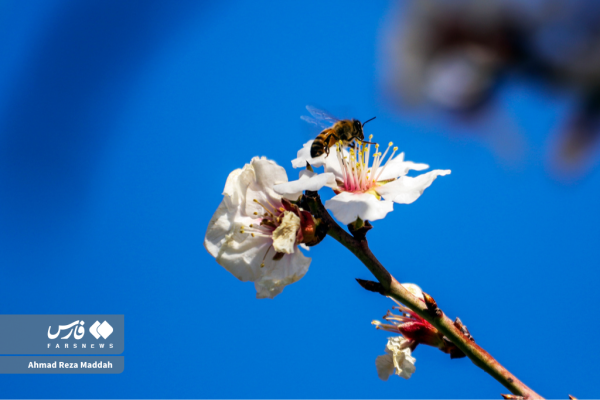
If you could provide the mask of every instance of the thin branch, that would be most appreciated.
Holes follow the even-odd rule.
[[[329,228],[327,234],[339,242],[354,254],[370,271],[380,283],[384,294],[398,300],[434,326],[466,355],[476,365],[489,374],[514,394],[525,399],[544,399],[519,380],[488,353],[475,343],[470,336],[461,331],[442,311],[436,308],[435,313],[427,305],[404,288],[387,270],[377,259],[369,249],[366,238],[359,236],[359,239],[355,238],[338,225],[324,207],[316,192],[306,192],[306,202],[314,216],[319,219]]]

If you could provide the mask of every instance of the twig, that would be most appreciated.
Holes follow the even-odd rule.
[[[381,285],[378,291],[399,301],[430,323],[464,353],[476,365],[489,374],[514,394],[525,399],[544,399],[519,380],[490,355],[473,341],[471,337],[458,328],[437,306],[430,295],[430,302],[425,303],[421,301],[402,286],[375,257],[370,250],[366,239],[363,235],[355,238],[338,225],[324,207],[317,193],[307,191],[305,200],[313,215],[328,227],[327,234],[339,242],[354,254],[370,271],[374,275]]]

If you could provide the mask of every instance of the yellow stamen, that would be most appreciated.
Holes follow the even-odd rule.
[[[276,207],[275,207],[267,201],[267,205],[268,203],[271,208],[269,208],[260,202],[256,199],[253,199],[253,201],[263,207],[267,213],[268,214],[264,214],[264,216],[271,215],[273,218],[274,216],[274,215],[272,211],[276,209]]]

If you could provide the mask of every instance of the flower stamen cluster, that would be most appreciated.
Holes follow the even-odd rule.
[[[411,348],[414,349],[420,343],[436,347],[444,347],[443,337],[441,336],[436,328],[417,314],[391,297],[389,298],[397,304],[391,308],[400,311],[400,314],[395,314],[388,310],[383,319],[389,323],[389,325],[376,320],[371,322],[378,329],[401,334],[411,342]]]
[[[266,205],[255,199],[252,200],[265,210],[262,215],[255,211],[253,215],[257,216],[256,222],[245,225],[241,224],[240,231],[241,234],[249,233],[252,237],[265,237],[273,239],[273,243],[266,252],[260,267],[264,267],[264,259],[272,247],[276,252],[272,260],[277,260],[282,258],[284,254],[290,254],[294,253],[295,246],[302,244],[313,244],[316,227],[316,223],[311,214],[307,211],[303,210],[285,198],[281,198],[281,205],[276,206],[272,204],[267,200]]]
[[[357,193],[364,193],[380,185],[378,182],[380,177],[390,160],[392,160],[395,153],[399,148],[394,146],[392,152],[385,163],[382,168],[382,163],[393,143],[389,143],[388,147],[383,154],[379,151],[379,145],[375,144],[375,151],[373,158],[372,166],[369,168],[369,163],[371,147],[370,143],[359,142],[356,148],[350,149],[348,156],[344,155],[341,141],[336,144],[336,152],[339,164],[342,170],[343,181],[338,186],[336,193],[347,191]],[[372,140],[373,135],[369,135],[369,140]],[[377,197],[381,197],[374,192]]]
[[[248,225],[241,224],[240,233],[250,232],[253,237],[258,236],[272,236],[272,231],[277,228],[281,222],[281,215],[284,210],[282,206],[278,208],[269,203],[267,203],[270,207],[266,206],[256,199],[252,200],[262,207],[266,212],[260,215],[256,211],[252,213],[260,220],[257,226],[254,222]]]

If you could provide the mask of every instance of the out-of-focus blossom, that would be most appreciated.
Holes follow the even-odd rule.
[[[324,165],[324,173],[318,174],[312,171],[302,171],[298,180],[274,186],[276,193],[288,196],[307,190],[316,191],[325,186],[332,188],[337,195],[325,203],[325,207],[333,213],[336,218],[346,225],[352,223],[358,219],[372,221],[384,218],[393,208],[393,203],[408,204],[414,202],[437,177],[450,174],[451,170],[434,170],[415,177],[405,176],[411,170],[425,170],[429,165],[404,161],[404,152],[393,158],[398,149],[391,142],[382,154],[379,150],[379,145],[374,145],[375,149],[371,163],[371,144],[359,143],[355,149],[346,150],[337,145],[336,154],[324,155],[314,158],[310,158],[310,147],[313,141],[308,141],[298,153],[298,157],[292,161],[293,167],[303,167],[312,162],[317,166]]]
[[[555,171],[564,177],[579,175],[598,162],[600,129],[600,29],[600,4],[593,0],[584,0],[572,1],[562,0],[555,5],[555,11],[538,29],[533,39],[548,72],[545,80],[554,86],[565,89],[575,94],[575,104],[571,113],[563,124],[558,137],[551,141],[551,153],[549,158]]]
[[[410,9],[399,26],[400,30],[392,33],[389,39],[390,66],[388,75],[395,92],[414,102],[424,96],[445,108],[456,110],[470,110],[486,100],[501,74],[518,63],[525,63],[530,54],[526,37],[535,19],[526,7],[508,0],[493,0],[482,2],[478,0],[418,0],[410,3]]]
[[[409,379],[416,369],[414,365],[417,360],[411,355],[411,351],[409,347],[410,344],[408,340],[401,336],[397,336],[388,338],[388,342],[385,349],[386,354],[376,357],[376,366],[379,378],[385,381],[387,381],[390,375],[395,374],[404,378]]]
[[[299,208],[273,191],[273,186],[287,181],[285,170],[274,162],[263,158],[255,157],[241,169],[234,170],[228,177],[223,194],[224,198],[211,219],[207,230],[204,245],[217,262],[240,280],[254,282],[258,298],[272,298],[281,293],[284,287],[302,278],[307,271],[311,260],[303,255],[297,246],[305,243],[312,244],[315,240],[316,224],[310,213]]]
[[[557,137],[551,140],[549,156],[553,169],[561,175],[578,175],[594,164],[592,156],[599,155],[600,117],[600,4],[593,0],[520,1],[516,0],[411,0],[401,13],[401,21],[393,21],[386,40],[385,87],[393,100],[404,100],[414,104],[426,99],[444,109],[458,112],[461,121],[476,125],[475,130],[494,134],[481,137],[506,159],[519,160],[515,156],[524,151],[524,139],[517,133],[518,129],[502,111],[493,105],[497,89],[511,77],[518,76],[528,79],[539,88],[541,82],[551,91],[562,90],[574,98],[573,110],[561,125]],[[497,124],[496,119],[506,120],[503,124]]]

